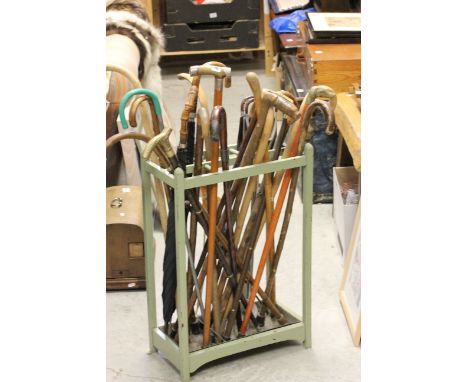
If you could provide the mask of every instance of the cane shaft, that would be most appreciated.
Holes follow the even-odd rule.
[[[266,151],[268,154],[268,142],[274,121],[273,110],[267,110],[267,113],[261,113],[261,120],[259,120],[259,128],[262,128],[262,134],[259,143],[255,149],[255,155],[253,164],[257,164],[262,161]],[[244,223],[253,194],[256,188],[256,184],[258,177],[254,176],[249,178],[247,186],[238,216],[236,222],[236,230],[234,236],[234,241],[236,245],[239,243]],[[268,104],[263,106],[268,108]]]
[[[208,266],[207,266],[205,308],[203,339],[203,346],[206,347],[209,343],[209,339],[211,320],[211,308],[213,293],[213,281],[215,257],[215,247],[216,225],[217,189],[217,184],[212,184],[209,189],[209,213],[208,236],[208,254],[207,258]],[[218,170],[219,146],[217,141],[212,142],[212,151],[211,172],[215,174]]]
[[[213,320],[214,332],[219,333],[221,317],[220,316],[219,300],[219,296],[217,288],[217,283],[215,282],[211,285],[213,285]],[[215,336],[215,341],[218,345],[221,341],[221,337],[217,333]],[[213,272],[213,277],[216,282],[217,279],[217,272],[216,267],[214,267]]]
[[[282,181],[277,203],[275,207],[269,228],[264,248],[258,266],[256,275],[249,299],[245,314],[249,314],[252,310],[255,300],[255,296],[257,292],[268,255],[272,247],[274,237],[274,233],[277,225],[291,177],[292,173],[292,169],[287,169]],[[299,150],[302,151],[306,133],[306,129],[305,127],[309,125],[309,121],[315,106],[316,105],[313,104],[304,106],[305,111],[300,115],[301,117],[299,121],[296,125],[297,128],[294,132],[288,144],[291,143],[290,156],[296,156]],[[244,319],[240,331],[241,334],[245,334],[249,321]]]
[[[277,247],[271,265],[270,273],[268,278],[266,287],[265,292],[270,297],[274,289],[275,279],[277,269],[284,245],[286,236],[288,229],[292,213],[293,204],[297,186],[297,182],[300,174],[299,169],[294,169],[293,172],[289,189],[288,199],[285,210],[285,214],[283,219],[283,223]],[[261,314],[265,314],[266,306],[262,304]]]

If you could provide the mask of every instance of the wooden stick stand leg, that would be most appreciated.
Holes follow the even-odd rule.
[[[313,164],[313,146],[306,143],[304,155],[233,169],[228,171],[185,178],[182,169],[176,169],[173,176],[153,162],[141,160],[143,194],[145,233],[145,257],[147,292],[148,324],[150,352],[158,351],[179,370],[181,382],[188,382],[191,374],[196,371],[200,366],[217,359],[271,344],[291,340],[302,342],[306,348],[311,347],[311,248]],[[186,262],[185,236],[186,232],[184,195],[186,190],[235,180],[300,167],[304,170],[303,229],[303,309],[302,319],[278,305],[278,307],[288,320],[288,324],[245,336],[241,338],[203,348],[190,350],[187,304],[177,304],[178,326],[178,343],[165,334],[157,324],[154,261],[154,247],[150,174],[174,189],[176,233],[177,279],[177,301],[187,301]],[[230,166],[234,163],[238,152],[234,146],[230,146]],[[186,168],[188,174],[193,171],[193,164]]]

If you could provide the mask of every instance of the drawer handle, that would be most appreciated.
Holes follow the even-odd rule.
[[[188,44],[197,44],[204,43],[205,41],[205,39],[201,37],[190,37],[192,38],[187,38],[187,40],[186,40]]]
[[[221,36],[220,39],[221,42],[234,42],[238,40],[238,37],[236,36]]]

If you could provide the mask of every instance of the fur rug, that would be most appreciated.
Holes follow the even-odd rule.
[[[127,36],[133,41],[138,48],[140,55],[140,60],[138,70],[138,77],[143,87],[152,90],[160,97],[162,97],[161,72],[159,65],[160,53],[164,48],[165,40],[160,30],[152,25],[145,9],[138,0],[106,0],[106,35],[119,34]]]

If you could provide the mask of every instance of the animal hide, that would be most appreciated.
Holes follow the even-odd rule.
[[[161,100],[162,96],[161,71],[159,65],[160,53],[164,48],[165,40],[160,30],[152,25],[145,9],[138,0],[106,0],[106,35],[119,34],[129,37],[137,46],[140,53],[140,61],[138,69],[138,77],[143,87],[154,91]]]

